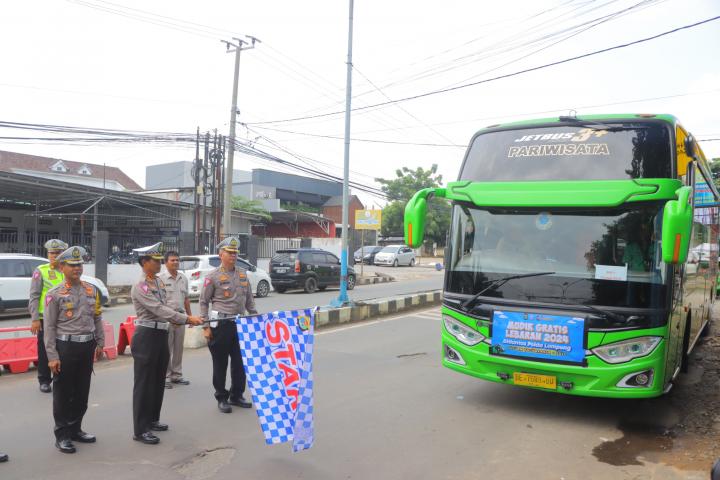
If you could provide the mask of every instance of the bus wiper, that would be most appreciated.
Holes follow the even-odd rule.
[[[464,311],[468,311],[469,306],[475,302],[482,294],[491,289],[498,288],[511,280],[515,279],[555,274],[557,272],[544,272],[524,274],[515,275],[503,277],[497,279],[484,281],[480,285],[489,284],[489,285],[475,294],[469,299],[462,303],[460,306]]]
[[[606,130],[610,132],[615,132],[627,130],[632,130],[648,128],[647,126],[641,126],[643,125],[635,126],[617,126],[609,125],[604,123],[591,120],[583,120],[576,117],[568,116],[560,116],[558,120],[565,122],[577,123],[577,124],[598,130],[599,129]]]
[[[542,297],[547,298],[557,299],[561,300],[561,304],[574,307],[580,307],[594,312],[602,317],[609,318],[617,322],[621,323],[625,323],[626,319],[619,315],[613,312],[590,305],[583,304],[572,302],[569,303],[565,301],[566,297],[554,296],[556,297]]]

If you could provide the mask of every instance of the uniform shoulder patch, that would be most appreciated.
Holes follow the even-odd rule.
[[[144,282],[143,281],[140,285],[140,288],[143,293],[146,294],[149,292],[149,288],[147,284]]]
[[[47,294],[45,298],[45,307],[46,307],[50,304],[53,299],[52,295],[48,294]]]
[[[209,285],[212,281],[212,279],[211,278],[206,276],[205,280],[204,281],[204,285],[202,286],[206,286]]]
[[[41,277],[40,271],[36,269],[33,273],[32,277],[33,279],[37,279]]]

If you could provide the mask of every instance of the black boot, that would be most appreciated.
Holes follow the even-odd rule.
[[[230,398],[228,403],[231,405],[238,406],[242,408],[250,408],[252,405],[252,403],[248,401],[241,395],[237,398]]]
[[[225,399],[222,399],[218,400],[218,409],[223,413],[230,413],[232,412],[232,408]]]

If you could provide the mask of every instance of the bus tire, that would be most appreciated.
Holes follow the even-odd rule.
[[[682,351],[681,370],[680,368],[681,373],[688,373],[689,369],[689,351],[691,319],[691,314],[688,314],[684,331],[682,342]]]

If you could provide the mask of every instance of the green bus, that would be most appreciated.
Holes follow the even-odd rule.
[[[422,244],[427,202],[433,195],[452,202],[452,220],[446,249],[442,320],[442,365],[484,380],[584,396],[627,398],[655,397],[669,391],[678,374],[687,369],[689,353],[708,328],[711,305],[714,299],[718,256],[718,195],[705,156],[695,140],[672,115],[630,114],[559,117],[491,126],[479,131],[468,146],[458,179],[443,188],[428,188],[416,193],[405,208],[405,241],[414,248]]]

